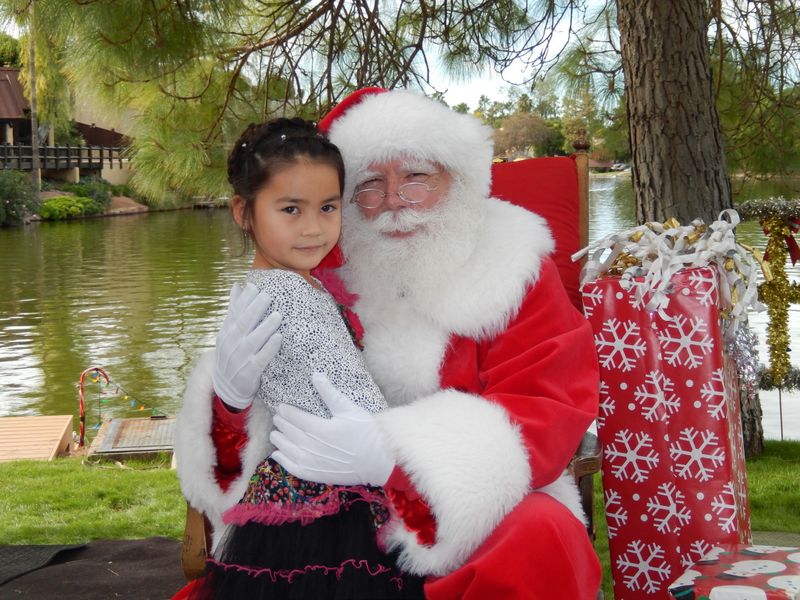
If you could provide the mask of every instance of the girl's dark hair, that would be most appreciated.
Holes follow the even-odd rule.
[[[316,163],[328,164],[338,172],[340,193],[344,187],[344,165],[339,149],[319,132],[315,123],[299,118],[277,118],[260,124],[250,124],[235,143],[229,155],[227,165],[228,180],[233,188],[234,194],[239,196],[245,201],[243,209],[244,241],[246,246],[250,233],[255,197],[260,189],[269,182],[270,178],[282,169],[304,158]]]

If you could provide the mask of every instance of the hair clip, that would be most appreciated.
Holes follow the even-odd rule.
[[[242,142],[240,145],[240,147],[245,148],[247,146],[247,142]]]
[[[280,141],[285,141],[287,138],[286,134],[281,134],[280,139],[282,140]]]

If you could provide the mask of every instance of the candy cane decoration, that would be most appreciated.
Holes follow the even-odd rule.
[[[100,368],[96,367],[92,367],[85,370],[81,373],[79,384],[79,396],[80,430],[79,447],[85,447],[85,413],[84,390],[84,384],[87,374],[91,374],[92,378],[96,384],[102,375],[107,385],[110,381],[109,378],[105,372]]]

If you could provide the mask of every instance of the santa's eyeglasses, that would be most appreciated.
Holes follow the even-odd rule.
[[[437,186],[432,186],[426,183],[420,182],[408,182],[397,187],[396,195],[404,202],[411,205],[418,204],[428,199],[430,192],[437,190]],[[351,200],[363,208],[378,208],[389,194],[385,189],[371,188],[365,188],[357,191]]]

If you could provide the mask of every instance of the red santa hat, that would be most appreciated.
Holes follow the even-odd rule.
[[[382,88],[364,88],[348,96],[319,123],[319,127],[342,152],[346,172],[344,197],[349,198],[360,179],[372,164],[391,161],[400,158],[422,159],[441,164],[453,176],[463,181],[471,192],[483,196],[489,196],[493,147],[492,130],[473,116],[456,113],[442,103],[420,94],[402,90],[386,90]]]

